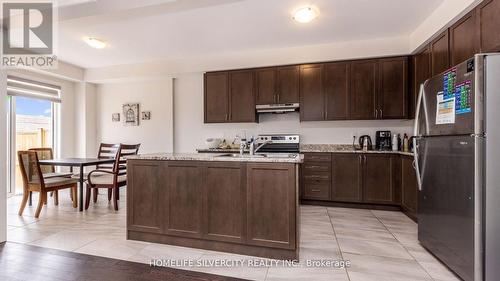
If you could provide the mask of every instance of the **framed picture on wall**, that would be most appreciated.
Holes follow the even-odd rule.
[[[112,116],[112,122],[119,122],[120,120],[120,113],[113,113]]]
[[[132,103],[128,104],[124,104],[123,107],[124,125],[127,126],[138,126],[139,124],[139,103]]]
[[[142,120],[150,120],[151,118],[151,112],[149,111],[143,111],[142,114]]]

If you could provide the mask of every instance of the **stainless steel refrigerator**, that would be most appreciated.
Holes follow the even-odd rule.
[[[419,189],[418,228],[418,237],[421,244],[464,280],[500,280],[500,54],[479,54],[467,61],[454,67],[443,73],[428,80],[422,85],[418,99],[415,123],[415,158]]]

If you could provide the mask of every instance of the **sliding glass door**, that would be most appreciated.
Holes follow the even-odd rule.
[[[31,148],[52,148],[56,153],[55,146],[56,112],[57,102],[49,98],[41,91],[34,91],[43,86],[36,84],[29,84],[24,79],[17,84],[25,88],[17,87],[8,88],[9,97],[9,112],[8,116],[9,126],[9,135],[8,139],[9,151],[9,195],[17,195],[23,193],[23,181],[17,157],[17,152],[23,150],[27,150]]]

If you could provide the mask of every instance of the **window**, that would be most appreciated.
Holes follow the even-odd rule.
[[[40,147],[46,147],[55,149],[55,122],[56,108],[62,99],[60,97],[61,91],[60,87],[16,77],[8,76],[7,81],[7,92],[9,99],[9,160],[11,164],[9,166],[9,192],[12,195],[23,193],[22,180],[17,160],[17,151]]]

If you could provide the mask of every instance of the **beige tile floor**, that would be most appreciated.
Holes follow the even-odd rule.
[[[254,280],[389,280],[393,281],[416,280],[459,280],[420,245],[417,239],[417,225],[400,212],[321,207],[317,206],[301,206],[301,225],[300,250],[301,264],[295,267],[273,266],[251,267],[246,266],[234,267],[200,267],[180,266],[185,269]],[[60,196],[60,206],[54,206],[52,201],[43,209],[39,220],[33,217],[35,206],[27,207],[23,216],[17,216],[20,196],[11,197],[8,201],[8,240],[33,245],[150,264],[151,259],[183,260],[185,259],[210,261],[223,259],[228,260],[250,260],[254,257],[135,241],[125,240],[126,209],[124,193],[120,201],[120,210],[116,213],[108,203],[105,195],[100,195],[97,204],[92,204],[87,211],[80,213],[71,207],[69,195],[63,192]],[[331,267],[305,267],[305,260],[323,260],[350,260],[351,266],[347,269]]]

